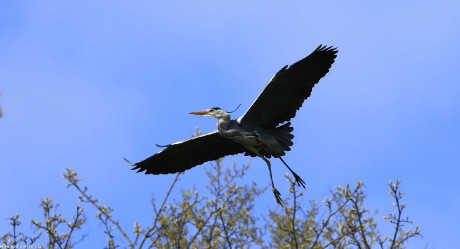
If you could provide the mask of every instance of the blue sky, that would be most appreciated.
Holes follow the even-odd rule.
[[[115,214],[126,227],[132,227],[133,222],[148,219],[150,194],[161,199],[174,176],[147,176],[131,172],[121,157],[138,161],[156,152],[155,143],[164,144],[188,138],[198,125],[204,131],[214,130],[216,120],[188,115],[188,112],[215,106],[230,110],[242,103],[236,115],[242,115],[277,70],[306,56],[320,44],[338,46],[339,54],[330,72],[316,87],[293,121],[295,136],[293,150],[284,158],[307,182],[306,198],[321,200],[337,185],[352,184],[356,178],[365,181],[368,192],[367,207],[380,210],[379,218],[392,210],[387,184],[390,179],[401,179],[408,214],[422,230],[423,239],[415,239],[411,247],[452,248],[460,243],[458,232],[460,202],[458,185],[460,154],[460,78],[457,73],[460,62],[460,2],[455,0],[421,1],[304,1],[276,2],[232,1],[164,2],[146,1],[1,1],[0,6],[0,100],[4,115],[0,122],[0,174],[2,178],[0,217],[0,233],[5,233],[6,218],[18,212],[24,215],[23,223],[41,215],[38,205],[41,198],[50,197],[61,204],[62,213],[71,214],[77,201],[77,192],[67,188],[61,176],[66,167],[72,167],[84,178],[84,182],[101,202],[115,207]],[[264,186],[269,184],[268,172],[262,160],[236,156],[226,158],[224,163],[253,164],[246,180]],[[174,196],[179,198],[179,188],[205,188],[205,174],[201,165],[183,175]],[[284,197],[288,195],[284,165],[274,161],[275,182]],[[255,204],[262,214],[277,204],[268,190]],[[86,242],[101,248],[106,241],[97,236],[102,226],[86,227],[90,235]],[[93,217],[94,210],[87,208],[87,216]]]

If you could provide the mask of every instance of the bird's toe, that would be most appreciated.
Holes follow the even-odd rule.
[[[280,192],[275,188],[273,188],[273,192],[275,196],[275,198],[278,204],[282,206],[283,206]]]
[[[297,186],[301,186],[305,189],[306,189],[305,185],[306,185],[305,181],[298,175],[295,173],[294,172],[294,176],[296,183],[299,185]]]

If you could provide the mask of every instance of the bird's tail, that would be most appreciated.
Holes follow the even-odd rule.
[[[292,150],[290,148],[293,144],[292,140],[294,136],[294,135],[291,134],[293,130],[293,126],[292,128],[290,121],[280,126],[268,131],[268,133],[274,137],[283,148],[284,151],[288,151]]]

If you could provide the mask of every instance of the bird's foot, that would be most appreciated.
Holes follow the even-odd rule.
[[[293,173],[296,183],[299,185],[297,186],[301,186],[305,189],[306,189],[305,187],[306,183],[305,182],[301,177],[294,172]]]
[[[272,189],[272,190],[275,196],[275,198],[276,200],[279,205],[283,206],[280,192],[275,188]]]

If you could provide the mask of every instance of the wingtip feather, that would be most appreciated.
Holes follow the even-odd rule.
[[[126,158],[124,157],[123,156],[124,161],[132,166],[135,166],[135,164],[134,164]]]

